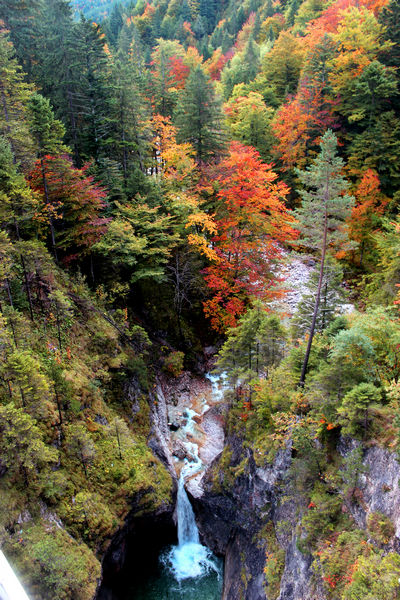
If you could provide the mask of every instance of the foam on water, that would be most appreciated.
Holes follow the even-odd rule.
[[[207,548],[199,543],[192,542],[188,542],[180,546],[172,547],[161,559],[164,564],[178,582],[190,578],[199,578],[204,576],[213,571],[219,574],[219,568],[213,557],[211,551]]]
[[[192,507],[184,487],[185,477],[188,473],[193,474],[193,465],[188,464],[182,470],[178,485],[177,506],[178,530],[178,546],[173,546],[161,556],[161,561],[179,583],[185,579],[203,577],[213,571],[219,575],[220,571],[219,567],[213,556],[212,552],[200,543],[198,529],[196,524]]]

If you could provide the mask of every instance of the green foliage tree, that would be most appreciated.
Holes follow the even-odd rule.
[[[352,576],[351,583],[344,589],[343,596],[343,600],[357,600],[362,597],[365,600],[374,600],[379,597],[380,600],[395,600],[398,595],[399,580],[400,572],[400,558],[397,553],[391,552],[385,555],[379,552],[371,551],[368,556],[358,556],[356,569]]]
[[[224,135],[222,127],[223,118],[220,101],[216,97],[213,84],[202,68],[198,66],[190,74],[178,104],[176,114],[176,124],[178,129],[177,142],[190,142],[196,152],[196,158],[199,163],[207,162],[220,156],[224,148]]]
[[[275,315],[269,315],[261,302],[257,301],[254,305],[240,320],[238,326],[229,330],[228,337],[218,355],[217,365],[219,370],[227,374],[230,382],[236,387],[242,385],[248,386],[251,394],[254,382],[261,376],[268,377],[269,370],[279,364],[284,355],[286,332],[279,318]]]
[[[117,267],[123,272],[127,272],[131,281],[147,278],[162,279],[164,275],[166,265],[172,248],[177,242],[179,238],[171,229],[172,221],[170,216],[164,215],[156,208],[149,207],[146,203],[133,201],[124,205],[116,203],[116,213],[105,234],[102,238],[94,247],[96,251],[102,253]]]
[[[329,326],[334,320],[344,303],[345,299],[344,290],[342,285],[343,275],[343,271],[339,265],[332,260],[328,260],[324,271],[321,289],[321,297],[316,320],[315,331],[320,333]],[[315,300],[315,291],[318,286],[319,272],[314,270],[311,275],[309,280],[306,285],[306,290],[301,299],[291,322],[294,336],[303,336],[309,329],[314,310]]]
[[[24,168],[28,168],[34,156],[33,141],[30,134],[27,111],[27,104],[32,93],[32,87],[24,81],[24,75],[14,56],[14,49],[5,31],[0,29],[0,100],[1,104],[0,117],[0,135],[5,137],[10,145],[14,163],[20,162]]]
[[[12,550],[17,559],[17,563],[23,573],[28,573],[37,597],[50,597],[54,600],[67,600],[74,598],[81,600],[90,600],[96,592],[96,585],[101,573],[100,563],[85,544],[76,542],[65,530],[40,521],[38,525],[30,525],[22,531],[23,546],[15,540]],[[23,556],[22,549],[28,556]]]
[[[57,457],[57,451],[44,443],[42,434],[35,421],[30,415],[25,412],[23,408],[17,408],[12,402],[5,405],[0,405],[0,447],[1,459],[3,463],[11,473],[23,478],[24,483],[28,485],[31,481],[37,477],[38,471],[55,462]]]
[[[351,435],[358,435],[361,430],[365,438],[369,424],[371,412],[379,406],[381,395],[381,391],[371,383],[361,383],[346,394],[341,405],[338,409],[339,418],[339,422],[343,425],[342,429],[343,433]]]
[[[347,235],[344,222],[349,215],[353,202],[352,198],[344,193],[348,186],[341,173],[344,165],[336,150],[337,142],[336,138],[332,131],[328,130],[324,135],[321,141],[321,152],[310,167],[305,171],[297,171],[298,176],[303,186],[309,190],[304,189],[300,192],[302,199],[302,206],[294,211],[298,222],[297,227],[301,235],[301,244],[306,247],[318,251],[320,260],[319,276],[308,342],[299,385],[304,386],[307,369],[319,308],[323,281],[326,255],[329,248],[346,241]]]
[[[133,49],[128,53],[120,49],[113,58],[111,70],[111,77],[113,82],[112,91],[109,97],[109,106],[107,118],[107,126],[108,134],[103,141],[104,147],[108,149],[107,156],[121,163],[125,187],[128,185],[128,178],[135,168],[145,171],[145,151],[148,138],[148,132],[145,126],[145,121],[148,115],[149,107],[143,93],[144,82],[141,73],[140,57],[133,53],[138,51]]]
[[[257,92],[247,92],[242,84],[235,87],[231,100],[224,106],[227,114],[227,122],[233,138],[247,145],[254,147],[260,154],[263,159],[268,159],[271,155],[271,150],[275,140],[270,125],[273,111],[265,105],[261,94]]]
[[[86,427],[81,423],[72,423],[65,428],[65,447],[68,454],[82,465],[86,478],[88,478],[88,467],[92,462],[96,455],[96,449],[93,441]]]

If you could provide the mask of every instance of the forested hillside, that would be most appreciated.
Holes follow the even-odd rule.
[[[381,598],[397,598],[400,557],[392,544],[393,524],[379,512],[371,517],[366,535],[351,519],[345,503],[363,501],[356,495],[362,448],[377,444],[397,453],[399,444],[400,360],[399,286],[400,282],[400,97],[398,88],[400,60],[400,0],[159,0],[125,3],[54,0],[2,0],[0,10],[0,544],[20,572],[32,599],[93,599],[100,575],[100,562],[113,534],[122,526],[134,499],[144,512],[172,501],[172,480],[164,465],[148,449],[149,415],[158,374],[177,378],[183,370],[204,370],[204,345],[220,347],[217,363],[231,383],[229,425],[260,461],[272,461],[280,447],[293,443],[292,479],[305,507],[301,523],[303,551],[312,555],[328,599],[375,599],[379,580]],[[294,316],[275,311],[285,292],[280,263],[292,254],[306,256],[316,268]],[[271,531],[273,551],[266,557],[265,576],[268,599],[278,598],[283,553]],[[357,441],[355,451],[344,461],[335,449],[341,435]],[[350,315],[339,314],[344,303],[354,306]],[[222,462],[231,477],[228,448]]]

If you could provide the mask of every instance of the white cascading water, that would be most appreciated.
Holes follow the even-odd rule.
[[[0,600],[29,600],[29,599],[18,579],[8,562],[2,551],[0,549]]]
[[[187,469],[183,469],[180,476],[178,489],[177,500],[178,540],[178,545],[171,548],[165,556],[163,562],[172,573],[175,579],[179,582],[185,579],[201,577],[212,571],[219,573],[219,568],[214,559],[210,550],[204,546],[200,544],[198,528],[196,524],[192,507],[189,500],[184,486]]]

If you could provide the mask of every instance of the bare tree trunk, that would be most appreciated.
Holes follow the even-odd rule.
[[[304,387],[305,380],[310,354],[314,334],[320,301],[323,279],[325,258],[326,254],[327,238],[327,210],[326,206],[327,202],[327,198],[325,198],[325,208],[324,225],[323,242],[321,258],[319,278],[312,320],[306,352],[303,364],[299,384],[300,387]]]
[[[29,306],[30,317],[32,321],[34,321],[33,306],[31,291],[30,286],[28,279],[26,267],[24,258],[22,254],[20,254],[20,258],[23,271],[27,297]],[[14,224],[16,232],[17,240],[21,241],[20,233],[18,223],[16,218],[14,216]]]

